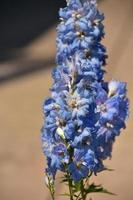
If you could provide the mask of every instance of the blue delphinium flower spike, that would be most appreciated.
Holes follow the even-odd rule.
[[[45,123],[42,129],[42,135],[43,149],[47,159],[48,167],[46,171],[55,178],[57,170],[70,174],[71,179],[75,181],[79,181],[86,177],[90,173],[96,174],[105,169],[103,161],[111,156],[113,144],[116,138],[120,133],[122,128],[125,128],[125,121],[128,116],[128,100],[126,96],[126,83],[120,82],[113,80],[108,83],[104,81],[104,77],[107,54],[106,53],[106,49],[101,43],[101,41],[104,36],[104,27],[102,23],[104,16],[97,8],[96,0],[67,0],[67,7],[60,9],[59,13],[61,21],[57,28],[57,54],[56,58],[57,66],[53,71],[53,84],[51,90],[51,97],[46,100],[44,104]]]

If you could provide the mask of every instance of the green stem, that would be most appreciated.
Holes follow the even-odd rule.
[[[55,196],[54,198],[55,192],[54,183],[51,183],[49,176],[48,179],[48,186],[47,186],[50,192],[50,193],[52,200],[55,200]]]
[[[73,194],[73,184],[70,173],[68,171],[67,173],[68,180],[69,190],[70,196],[70,200],[74,200],[73,197],[74,199]],[[70,158],[69,159],[69,163],[71,163],[73,161],[72,156],[73,158],[73,153],[74,151],[72,147],[70,145],[69,152]]]
[[[84,189],[84,184],[82,179],[80,188],[81,190],[81,194],[82,200],[86,200],[86,195]]]
[[[52,195],[51,193],[51,196],[52,200],[55,200],[53,193]]]
[[[70,196],[70,200],[73,200],[73,195],[72,182],[72,178],[71,180],[70,176],[68,172],[68,180],[69,190]]]
[[[52,200],[55,200],[54,194],[55,193],[51,192],[51,196]]]
[[[55,200],[54,193],[52,189],[50,187],[49,189],[51,196],[52,200]]]

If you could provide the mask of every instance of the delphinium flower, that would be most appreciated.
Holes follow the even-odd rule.
[[[100,172],[107,169],[104,164],[104,160],[111,157],[113,145],[117,137],[125,126],[125,122],[128,116],[128,100],[126,96],[126,83],[113,80],[109,82],[104,81],[105,68],[107,55],[106,50],[101,41],[104,36],[104,27],[102,23],[104,16],[98,9],[96,0],[67,0],[67,7],[59,10],[60,19],[60,23],[57,28],[57,53],[56,60],[57,66],[53,71],[53,84],[51,88],[51,97],[45,100],[44,107],[45,121],[42,130],[42,136],[43,150],[47,158],[47,163],[48,165],[46,170],[47,184],[50,190],[53,200],[54,198],[54,183],[57,171],[62,171],[64,174],[63,182],[68,182],[70,199],[75,200],[86,199],[88,193],[93,192],[107,192],[101,186],[97,186],[94,184],[89,185],[88,180],[92,175],[96,175]]]

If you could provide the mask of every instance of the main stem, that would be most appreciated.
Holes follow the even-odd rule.
[[[84,183],[82,179],[80,187],[82,200],[86,200],[86,195],[84,189]]]
[[[72,178],[71,180],[70,176],[68,172],[68,180],[69,190],[70,196],[70,200],[73,200],[73,195],[72,182]]]
[[[73,184],[70,173],[68,171],[67,173],[68,180],[69,190],[70,196],[70,200],[73,200],[74,196],[73,198],[73,186],[72,188]],[[68,152],[70,156],[69,159],[69,163],[71,163],[73,161],[72,156],[73,158],[73,153],[74,151],[72,147],[70,147],[69,152]]]

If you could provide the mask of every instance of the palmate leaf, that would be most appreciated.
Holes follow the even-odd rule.
[[[93,182],[90,186],[89,184],[89,188],[85,189],[86,194],[91,193],[103,193],[111,195],[117,195],[113,193],[108,191],[107,189],[103,188],[103,186],[99,185],[95,185]]]

